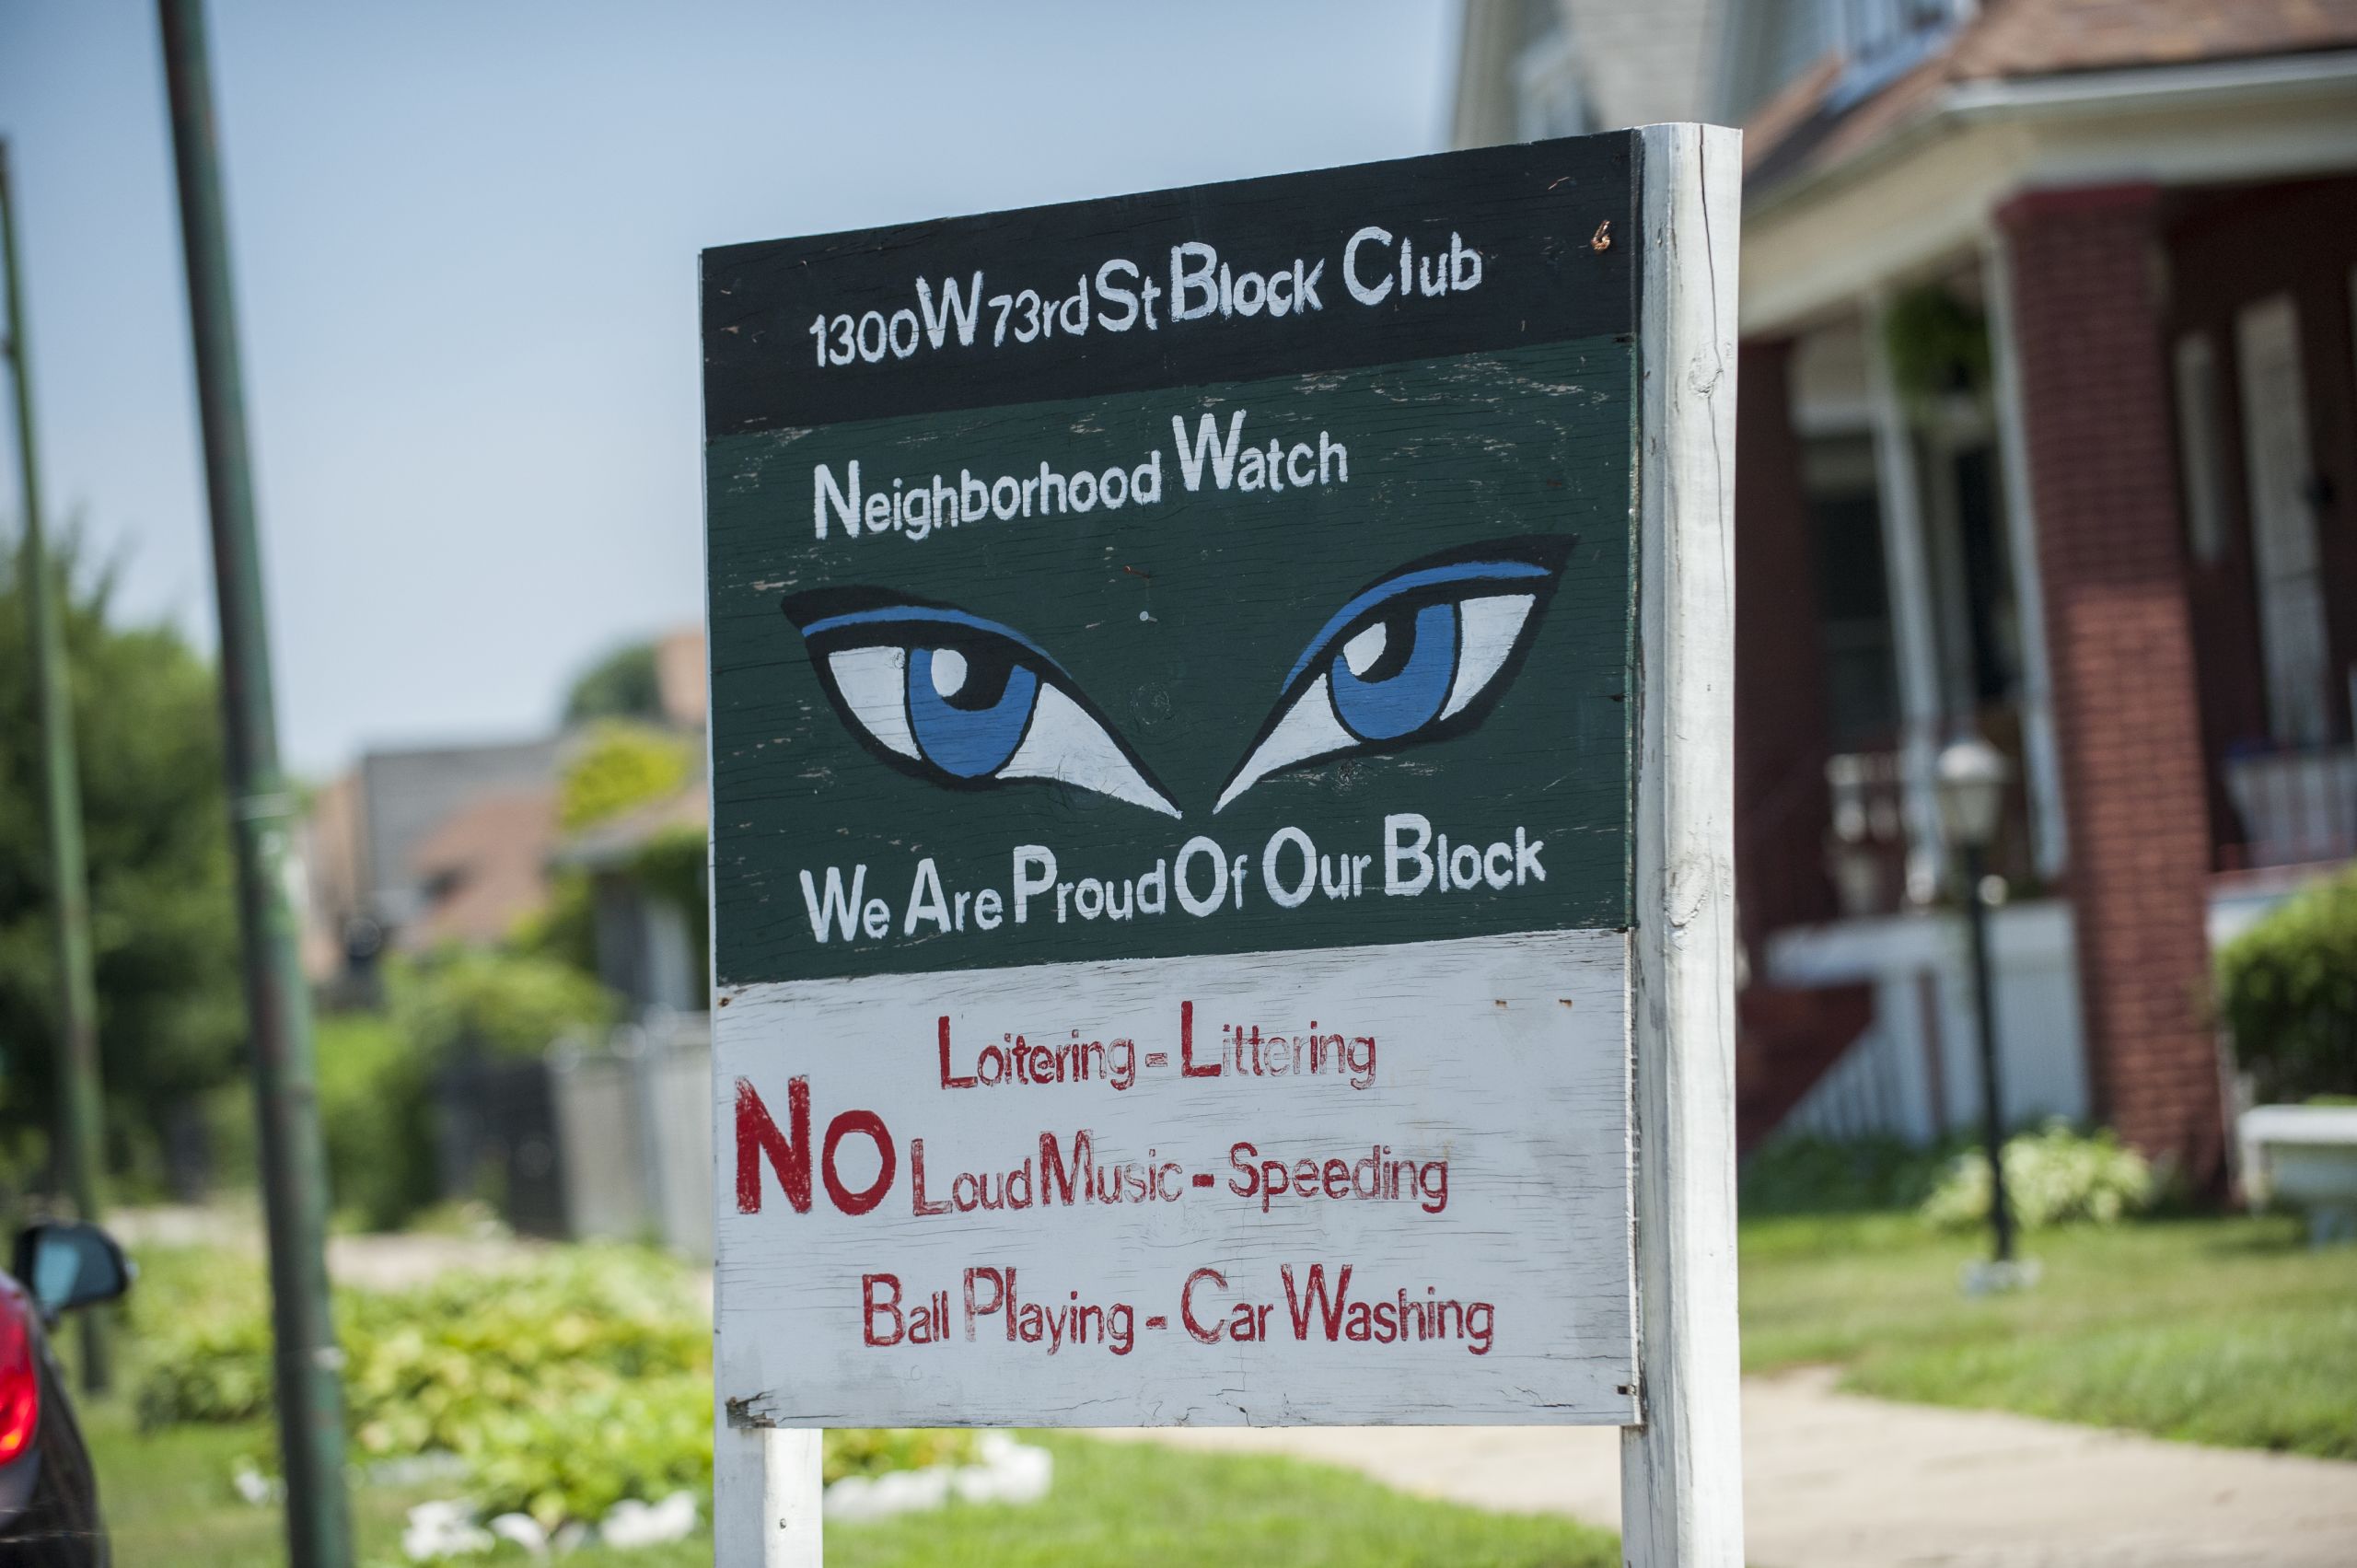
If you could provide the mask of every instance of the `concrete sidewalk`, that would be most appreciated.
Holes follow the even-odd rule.
[[[2224,1564],[2266,1564],[2272,1568],[2349,1568],[2357,1562],[2357,1465],[2186,1445],[2006,1414],[1894,1403],[1839,1393],[1829,1369],[1745,1379],[1747,1559],[1758,1568],[2216,1568]],[[1559,1512],[1613,1528],[1619,1521],[1619,1433],[1609,1429],[1550,1428],[1175,1429],[1101,1434],[1201,1449],[1284,1453],[1353,1468],[1401,1491],[1513,1512]]]

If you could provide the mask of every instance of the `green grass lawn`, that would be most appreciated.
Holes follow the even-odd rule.
[[[2043,1266],[2040,1283],[2021,1294],[1969,1299],[1959,1291],[1960,1270],[1986,1249],[1983,1238],[1935,1237],[1909,1214],[1755,1220],[1743,1226],[1740,1254],[1745,1367],[1752,1372],[1816,1362],[1842,1365],[1845,1388],[1894,1399],[1998,1409],[2201,1442],[2357,1459],[2357,1248],[2307,1249],[2300,1224],[2287,1217],[2151,1220],[2108,1228],[2062,1228],[2031,1236],[2022,1251]]]
[[[101,1507],[112,1537],[114,1560],[121,1564],[186,1563],[194,1568],[284,1562],[283,1525],[278,1508],[248,1504],[232,1490],[231,1480],[241,1456],[268,1452],[273,1434],[265,1428],[181,1427],[146,1434],[138,1432],[122,1399],[116,1398],[80,1408],[81,1421],[98,1469]],[[355,1498],[365,1562],[400,1562],[399,1537],[403,1509],[419,1496],[364,1489]]]
[[[937,1513],[829,1529],[826,1558],[835,1568],[877,1568],[955,1563],[964,1568],[1255,1568],[1260,1565],[1396,1568],[1605,1568],[1619,1562],[1616,1538],[1563,1519],[1506,1516],[1405,1497],[1341,1469],[1283,1459],[1205,1455],[1050,1434],[1032,1437],[1054,1450],[1058,1469],[1050,1497],[1033,1506],[954,1506]],[[140,1435],[116,1401],[107,1401],[86,1418],[119,1562],[194,1568],[256,1568],[284,1561],[278,1510],[244,1504],[228,1485],[238,1457],[270,1441],[263,1428],[189,1428]],[[354,1491],[361,1563],[369,1568],[402,1563],[399,1540],[404,1508],[432,1493],[362,1486]],[[580,1568],[685,1568],[711,1563],[712,1539],[702,1534],[668,1548],[585,1551],[563,1560]],[[527,1562],[514,1550],[464,1562]]]

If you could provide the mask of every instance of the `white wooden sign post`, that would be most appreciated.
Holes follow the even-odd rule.
[[[1732,477],[1738,157],[1734,133],[1677,126],[707,252],[704,266],[714,847],[717,1554],[731,1568],[819,1562],[819,1434],[828,1426],[1573,1423],[1623,1427],[1624,1530],[1631,1563],[1731,1568],[1741,1561],[1733,1181]]]

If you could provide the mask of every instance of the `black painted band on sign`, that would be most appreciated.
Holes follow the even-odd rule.
[[[706,435],[712,438],[793,427],[1392,363],[1633,332],[1640,267],[1634,209],[1635,132],[1481,150],[714,250],[703,253]]]

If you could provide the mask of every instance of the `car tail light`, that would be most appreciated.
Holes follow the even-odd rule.
[[[24,1302],[12,1295],[0,1295],[0,1464],[15,1460],[32,1444],[40,1416],[40,1378],[35,1358],[37,1353]]]

